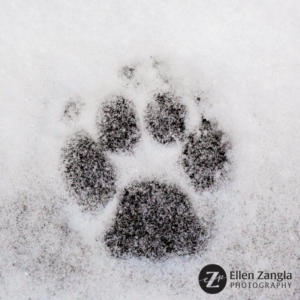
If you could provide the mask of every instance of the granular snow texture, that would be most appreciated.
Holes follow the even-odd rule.
[[[219,264],[227,272],[238,270],[249,272],[292,272],[292,288],[270,289],[232,289],[229,284],[214,299],[300,299],[300,227],[299,214],[300,174],[299,103],[300,75],[299,52],[300,4],[297,0],[209,1],[129,1],[59,0],[47,1],[25,0],[2,0],[0,15],[0,170],[1,174],[0,189],[0,299],[11,300],[69,299],[152,300],[212,299],[198,286],[199,271],[207,264]],[[157,200],[159,210],[153,210],[153,199]],[[184,231],[187,222],[194,224]],[[131,237],[122,241],[123,234]],[[133,216],[131,223],[126,216]],[[166,189],[171,196],[165,197]]]

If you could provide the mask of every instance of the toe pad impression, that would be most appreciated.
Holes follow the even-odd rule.
[[[182,158],[181,162],[184,169],[196,189],[204,190],[212,186],[215,180],[215,176],[217,171],[222,169],[227,160],[226,151],[227,144],[222,142],[222,132],[215,130],[209,121],[203,118],[200,130],[200,134],[193,134],[189,135],[187,141],[183,147]]]
[[[154,139],[160,143],[165,144],[172,143],[176,141],[181,140],[184,134],[185,128],[186,107],[182,104],[178,102],[174,98],[169,92],[164,94],[158,94],[155,99],[155,102],[149,104],[147,108],[146,119],[147,127]]]
[[[115,169],[106,156],[102,153],[100,147],[85,133],[81,132],[78,133],[68,141],[66,146],[63,150],[63,164],[64,168],[63,173],[69,187],[76,196],[78,203],[89,210],[95,209],[100,204],[104,204],[112,197],[116,190],[115,184],[116,176]]]
[[[97,123],[100,140],[100,143],[104,150],[107,150],[112,152],[121,151],[125,151],[132,150],[135,144],[139,141],[140,137],[140,132],[133,103],[124,98],[120,96],[118,96],[108,103],[105,104],[100,112]]]

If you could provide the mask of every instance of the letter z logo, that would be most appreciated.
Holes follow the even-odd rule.
[[[218,285],[214,285],[214,286],[212,285],[217,278],[219,273],[220,272],[206,272],[206,274],[213,274],[210,279],[207,285],[205,286],[208,288],[217,288],[220,286]]]
[[[216,294],[222,291],[225,287],[227,282],[227,278],[225,270],[221,267],[217,265],[213,264],[205,266],[200,272],[199,277],[199,284],[202,289],[203,290],[207,293],[212,294]]]

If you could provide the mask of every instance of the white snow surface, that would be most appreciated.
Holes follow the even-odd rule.
[[[292,0],[241,1],[233,0],[216,1],[210,0],[137,1],[69,0],[2,0],[0,11],[0,222],[0,299],[36,300],[53,299],[147,300],[220,299],[300,299],[300,217],[300,135],[300,65],[299,60],[300,38],[300,2]],[[189,99],[192,89],[203,92],[203,106],[199,109],[216,122],[231,140],[231,166],[227,181],[214,191],[199,195],[189,194],[198,216],[214,214],[214,235],[203,253],[190,257],[182,257],[154,263],[145,259],[119,260],[110,256],[102,241],[103,234],[113,219],[118,201],[117,196],[104,208],[93,214],[81,212],[73,198],[68,194],[60,172],[60,153],[66,139],[72,134],[83,128],[96,137],[95,117],[98,108],[106,93],[124,90],[118,75],[120,67],[137,62],[149,62],[151,56],[163,61],[177,91],[185,99]],[[212,296],[203,292],[198,285],[198,275],[202,267],[211,263],[219,264],[226,270],[289,272],[294,274],[291,289],[232,289],[228,286],[219,294]],[[120,188],[137,175],[133,171],[169,174],[171,179],[180,178],[173,166],[178,149],[170,148],[165,151],[145,136],[145,142],[135,157],[114,157],[120,170]],[[81,115],[71,125],[61,121],[66,103],[72,100],[81,103]],[[191,128],[199,116],[194,110],[190,110],[189,121]],[[140,72],[145,81],[151,78],[146,68]],[[142,99],[136,103],[140,114],[143,104]],[[183,177],[179,185],[189,189]],[[167,161],[163,171],[157,164]]]

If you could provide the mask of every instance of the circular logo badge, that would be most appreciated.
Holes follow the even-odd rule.
[[[200,271],[199,278],[199,283],[201,288],[207,293],[212,294],[216,294],[220,292],[225,288],[227,281],[227,277],[226,273],[224,269],[218,265],[214,264],[211,264],[206,266]]]

